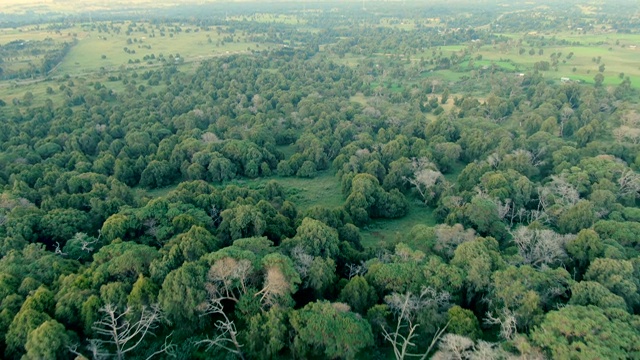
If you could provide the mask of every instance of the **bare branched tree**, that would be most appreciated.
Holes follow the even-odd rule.
[[[218,334],[214,338],[202,340],[196,343],[196,345],[205,345],[207,351],[213,348],[218,348],[226,350],[244,360],[244,356],[242,352],[243,345],[240,344],[237,337],[238,333],[235,324],[226,314],[220,299],[209,301],[203,315],[209,315],[214,314],[222,317],[222,320],[217,320],[214,324]]]
[[[314,257],[310,255],[305,252],[302,246],[295,246],[291,252],[291,257],[294,261],[294,266],[296,270],[300,275],[301,279],[306,278],[311,267],[314,259]]]
[[[157,220],[154,218],[149,218],[144,221],[143,224],[147,229],[146,229],[145,233],[154,237],[154,238],[157,237],[158,231],[158,227]]]
[[[136,321],[131,323],[128,318],[133,315],[131,308],[126,308],[124,312],[118,313],[117,309],[113,304],[108,304],[99,310],[104,314],[102,318],[94,323],[92,327],[94,332],[102,338],[90,339],[87,349],[94,360],[111,358],[124,359],[126,354],[138,348],[145,338],[156,330],[163,318],[162,313],[158,305],[153,305],[150,307],[142,307]],[[148,359],[154,356],[162,354],[172,355],[175,348],[169,341],[170,334],[165,340],[165,344],[160,349],[149,356]],[[67,349],[72,353],[84,357],[77,349],[77,345],[73,345]]]
[[[481,340],[474,344],[474,341],[464,336],[449,333],[442,337],[438,345],[439,350],[431,359],[436,360],[496,360],[505,358],[505,353],[495,344],[487,342]]]
[[[267,267],[264,279],[264,285],[262,289],[254,295],[256,296],[260,296],[260,302],[266,306],[272,306],[276,304],[278,299],[285,295],[290,293],[291,289],[291,284],[279,267],[275,266]]]
[[[209,213],[210,217],[213,221],[215,226],[218,226],[222,220],[221,216],[221,212],[215,204],[214,204],[210,206]]]
[[[89,253],[93,252],[95,248],[94,249],[93,244],[96,244],[100,239],[101,235],[101,231],[99,229],[99,234],[98,238],[94,238],[90,237],[83,233],[77,233],[74,235],[74,239],[79,240],[77,239],[81,239],[81,250],[85,252]],[[94,240],[89,240],[87,239],[92,239]]]
[[[61,256],[65,256],[68,254],[64,252],[63,252],[60,246],[59,242],[56,242],[56,246],[54,252],[57,255]]]
[[[214,301],[230,300],[234,302],[238,302],[240,297],[247,293],[249,279],[252,272],[252,266],[250,261],[245,259],[239,260],[230,257],[226,257],[216,261],[211,267],[208,272],[207,279],[206,288],[209,294],[209,298]]]
[[[626,169],[622,171],[618,180],[619,190],[619,194],[622,196],[632,196],[636,199],[640,194],[640,174],[637,173],[630,169]]]
[[[461,224],[456,224],[452,226],[442,224],[436,226],[435,231],[437,243],[434,247],[435,250],[445,254],[449,257],[453,257],[455,249],[461,244],[465,242],[472,241],[475,239],[475,231],[472,229],[465,230]]]
[[[490,167],[494,169],[497,169],[500,164],[501,160],[502,160],[500,155],[497,153],[491,153],[487,158],[487,160],[486,160]]]
[[[567,122],[571,117],[574,113],[574,110],[569,106],[565,106],[561,109],[560,114],[560,121],[559,136],[563,138],[564,132],[564,128]]]
[[[539,202],[538,207],[538,211],[544,212],[548,219],[552,221],[553,217],[547,212],[552,205],[559,205],[565,208],[567,208],[577,204],[580,199],[580,195],[576,188],[562,177],[552,176],[550,182],[544,186],[538,188],[538,198]]]
[[[416,158],[412,159],[413,177],[405,177],[405,180],[416,188],[425,203],[429,201],[435,196],[434,187],[439,182],[444,181],[444,177],[433,163],[425,157],[421,158]]]
[[[517,334],[517,320],[515,314],[511,310],[507,309],[503,309],[500,315],[495,318],[491,312],[487,312],[485,318],[483,322],[487,325],[500,325],[500,336],[504,339],[509,341],[514,339]]]
[[[631,127],[635,127],[639,125],[640,125],[640,113],[634,110],[633,110],[626,112],[621,118],[623,124],[628,126]]]
[[[474,341],[467,337],[455,334],[448,333],[443,336],[440,341],[439,346],[438,357],[444,359],[452,359],[459,360],[468,359],[469,355],[472,351],[474,345]]]
[[[575,186],[569,183],[565,178],[553,176],[551,181],[548,186],[552,193],[556,198],[556,203],[560,202],[560,204],[567,206],[573,206],[580,200],[580,196],[578,191]]]
[[[631,144],[636,144],[640,143],[640,129],[624,125],[620,127],[613,130],[612,131],[613,136],[615,137],[617,141],[622,142],[627,141],[633,143]]]
[[[469,360],[499,360],[505,358],[504,353],[495,343],[490,343],[485,341],[480,340],[476,344],[473,351],[469,355]]]
[[[394,293],[386,297],[385,300],[396,316],[397,320],[395,330],[392,332],[382,327],[384,339],[392,345],[396,360],[416,357],[420,359],[426,359],[446,329],[448,324],[441,329],[437,330],[427,350],[423,352],[415,352],[417,346],[415,342],[417,335],[416,331],[419,326],[415,321],[418,311],[428,306],[437,305],[443,305],[449,302],[450,298],[450,294],[446,292],[438,292],[431,288],[423,288],[420,294],[416,296],[409,292],[403,295]]]
[[[364,276],[367,272],[367,267],[363,260],[360,264],[347,264],[346,267],[348,272],[347,277],[348,275],[348,280],[356,276]]]
[[[566,256],[565,245],[568,241],[575,237],[574,235],[561,235],[551,230],[537,229],[532,229],[522,226],[511,232],[514,243],[517,245],[520,256],[523,258],[523,262],[528,265],[539,266],[555,264]]]

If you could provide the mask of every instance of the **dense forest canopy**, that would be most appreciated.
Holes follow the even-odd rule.
[[[0,357],[8,359],[232,359],[292,358],[297,359],[640,359],[640,295],[640,67],[633,60],[640,41],[640,20],[637,2],[598,4],[575,2],[391,2],[351,2],[299,2],[207,4],[151,9],[142,18],[135,8],[63,14],[50,9],[41,13],[1,14],[0,49]]]

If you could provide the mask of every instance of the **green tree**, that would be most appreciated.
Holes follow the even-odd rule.
[[[228,241],[242,238],[246,238],[258,236],[262,236],[267,226],[263,215],[255,206],[249,205],[241,205],[234,208],[225,210],[221,213],[222,221],[219,227],[219,232],[222,239]]]
[[[324,301],[307,304],[304,308],[293,312],[290,319],[295,335],[293,342],[293,348],[296,355],[304,357],[309,355],[324,356],[328,358],[335,358],[354,359],[359,352],[373,345],[373,336],[371,327],[368,322],[349,310],[347,305],[340,303],[332,303]]]
[[[603,74],[599,72],[599,73],[594,76],[594,85],[597,87],[601,87],[603,83],[604,79],[604,78]]]
[[[598,257],[603,255],[605,247],[598,234],[598,233],[590,229],[582,229],[576,237],[568,241],[566,245],[567,250],[577,264],[578,268],[584,272],[589,264]]]
[[[608,313],[595,306],[581,306],[569,305],[558,311],[552,311],[547,314],[541,325],[532,331],[531,338],[534,344],[541,347],[550,358],[564,360],[581,358],[590,359],[626,359],[636,357],[640,352],[640,336],[637,330],[637,325],[633,324],[631,316],[625,313],[613,312]]]
[[[638,293],[638,279],[635,277],[633,264],[632,261],[600,258],[597,258],[591,263],[584,276],[585,280],[594,281],[599,283],[608,289],[613,293],[625,299],[630,306],[634,306],[640,302],[640,296]]]
[[[456,266],[462,269],[464,273],[464,281],[467,292],[471,295],[488,290],[491,280],[491,274],[495,271],[505,266],[504,261],[501,256],[498,249],[498,242],[492,238],[477,238],[476,240],[463,243],[455,250],[451,264]]]
[[[168,274],[163,283],[158,298],[160,304],[169,320],[180,327],[199,326],[201,322],[197,307],[206,301],[207,295],[205,288],[206,267],[198,264],[189,262]]]
[[[463,308],[457,305],[456,305],[447,310],[447,316],[448,324],[447,331],[451,333],[468,337],[473,340],[475,340],[479,338],[481,334],[479,323],[477,318],[472,311]]]
[[[377,296],[374,288],[370,286],[365,278],[359,275],[357,275],[349,280],[349,281],[340,293],[339,300],[348,304],[351,308],[354,311],[362,314],[377,302]]]
[[[558,228],[560,232],[565,234],[570,233],[578,233],[580,230],[588,228],[592,226],[595,220],[595,215],[592,202],[585,200],[580,200],[577,204],[562,212],[558,219]]]
[[[285,240],[283,244],[292,248],[296,246],[301,246],[305,253],[315,257],[318,256],[328,258],[334,258],[338,255],[339,249],[339,241],[338,232],[334,229],[317,220],[310,218],[304,218],[300,226],[297,228],[295,237],[289,240]]]
[[[288,322],[287,321],[289,312],[277,307],[275,307],[266,312],[255,315],[249,321],[247,330],[244,336],[248,354],[256,358],[264,358],[275,359],[287,343]]]
[[[598,282],[588,281],[582,281],[574,284],[571,288],[572,295],[569,304],[585,306],[592,305],[596,306],[601,309],[616,308],[624,310],[627,310],[627,306],[625,300],[621,297],[612,293],[604,286]]]
[[[63,359],[67,358],[67,353],[66,346],[69,345],[70,339],[64,326],[55,320],[50,320],[43,323],[38,327],[29,333],[27,339],[25,346],[26,354],[21,358],[26,360],[55,359]]]

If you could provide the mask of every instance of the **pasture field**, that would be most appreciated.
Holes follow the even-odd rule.
[[[242,52],[257,48],[255,43],[247,42],[237,37],[230,41],[228,35],[211,30],[206,31],[191,27],[181,27],[181,31],[168,32],[169,28],[165,31],[153,29],[155,34],[147,34],[139,31],[131,32],[128,36],[123,30],[119,34],[112,32],[106,34],[95,31],[85,31],[79,34],[79,43],[73,47],[65,59],[57,70],[57,74],[72,74],[94,72],[102,68],[110,70],[141,64],[153,65],[158,63],[157,59],[161,55],[166,58],[171,54],[179,63],[181,58],[184,62],[193,61],[238,52]],[[126,47],[130,52],[125,51]],[[153,59],[148,59],[153,55]],[[126,28],[127,24],[122,27]]]
[[[0,99],[9,104],[15,99],[21,100],[25,94],[31,93],[34,97],[31,105],[43,105],[48,98],[55,103],[63,100],[62,92],[57,91],[61,83],[55,81],[67,76],[92,81],[99,81],[109,88],[118,91],[124,89],[124,84],[106,80],[111,73],[160,66],[164,63],[159,60],[162,56],[167,62],[172,61],[181,67],[181,71],[191,72],[194,68],[194,64],[210,58],[258,50],[270,46],[251,42],[236,33],[233,37],[223,29],[205,29],[177,24],[155,26],[144,22],[113,22],[113,28],[105,28],[107,23],[98,22],[93,24],[78,24],[65,28],[56,29],[43,25],[33,25],[14,28],[0,28],[0,46],[19,40],[26,42],[47,41],[47,48],[77,41],[59,64],[48,73],[47,77],[25,78],[0,81]],[[5,58],[2,67],[7,72],[30,67],[39,67],[43,60],[44,54],[22,52],[18,55]],[[54,89],[54,93],[47,93],[48,86]]]
[[[525,73],[534,70],[534,66],[537,62],[546,61],[551,63],[550,55],[561,53],[556,71],[554,68],[542,72],[547,78],[559,81],[561,77],[567,77],[573,80],[580,80],[586,83],[593,84],[595,75],[599,72],[599,65],[605,64],[603,85],[617,85],[622,81],[621,74],[625,77],[629,77],[633,87],[640,88],[640,38],[640,34],[617,34],[613,33],[597,34],[579,34],[567,32],[555,34],[544,34],[545,38],[568,41],[569,45],[550,45],[542,47],[543,55],[539,54],[540,47],[535,46],[535,55],[529,55],[530,46],[524,42],[529,35],[523,34],[496,34],[508,37],[514,40],[523,39],[523,45],[519,46],[514,45],[510,47],[486,44],[477,49],[466,53],[466,59],[449,69],[431,70],[423,73],[422,77],[437,78],[450,82],[457,82],[471,71],[470,61],[475,69],[491,66],[496,66],[508,72]],[[471,49],[470,45],[459,44],[436,47],[412,55],[411,59],[414,64],[422,59],[428,60],[434,58],[434,54],[449,57],[453,55],[465,56],[465,50]],[[522,54],[518,53],[521,47],[527,50]],[[352,61],[343,60],[348,66]],[[573,53],[571,58],[567,58],[568,53]]]
[[[88,24],[80,24],[60,31],[48,30],[33,26],[0,30],[0,45],[4,45],[12,41],[19,40],[32,41],[50,39],[57,43],[70,42],[77,38],[78,43],[73,47],[57,68],[48,75],[53,76],[67,75],[74,76],[105,70],[116,70],[122,67],[131,68],[147,65],[157,64],[160,55],[167,57],[172,54],[179,63],[178,56],[185,62],[195,61],[212,57],[258,49],[258,44],[247,41],[244,37],[230,34],[212,29],[203,30],[194,26],[163,25],[155,26],[139,21],[133,26],[129,21],[113,25],[121,31],[102,31],[99,27]],[[16,60],[20,61],[33,62],[37,57]],[[127,31],[128,26],[132,26],[133,31]]]

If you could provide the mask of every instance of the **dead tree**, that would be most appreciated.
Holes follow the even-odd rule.
[[[249,278],[252,272],[252,266],[250,261],[245,259],[239,260],[229,257],[225,257],[215,262],[211,267],[208,273],[206,288],[211,299],[216,300],[230,300],[234,302],[238,302],[240,297],[248,292],[248,284]]]
[[[491,312],[487,312],[486,316],[483,322],[487,325],[500,325],[500,336],[505,340],[509,341],[514,339],[517,334],[517,320],[515,314],[511,310],[507,309],[503,309],[501,315],[495,318]]]
[[[562,235],[550,230],[538,229],[530,229],[524,226],[518,228],[511,233],[514,243],[517,245],[519,253],[522,258],[524,263],[533,266],[539,266],[550,265],[559,261],[566,256],[565,248],[565,244],[575,236],[571,235]]]
[[[90,339],[87,348],[94,360],[110,358],[124,359],[126,354],[138,348],[146,337],[154,332],[158,327],[163,318],[161,311],[158,305],[154,305],[148,308],[142,307],[136,321],[132,323],[128,318],[132,315],[132,309],[128,307],[124,312],[118,313],[117,309],[113,304],[108,304],[99,310],[104,314],[102,318],[94,323],[92,327],[94,332],[102,338]],[[164,353],[171,356],[176,347],[168,341],[170,336],[169,334],[160,350],[153,353],[147,359],[160,354]],[[77,349],[77,344],[68,348],[71,353],[84,357]]]
[[[438,346],[439,350],[431,359],[435,360],[495,360],[509,358],[502,349],[495,344],[487,342],[481,340],[474,344],[474,341],[464,336],[449,333],[444,335],[440,341]]]
[[[413,173],[413,177],[405,177],[404,179],[416,188],[425,203],[429,202],[436,194],[433,189],[438,182],[444,181],[444,177],[441,172],[438,171],[435,165],[426,158],[414,158],[412,162]]]
[[[633,196],[633,198],[637,198],[640,194],[640,175],[630,169],[625,169],[627,170],[622,171],[618,179],[619,191],[619,196]]]
[[[392,346],[396,360],[401,360],[407,358],[413,358],[426,359],[428,355],[432,350],[446,330],[448,323],[442,329],[438,328],[427,350],[423,352],[414,352],[417,346],[415,343],[417,335],[416,331],[420,324],[415,324],[415,318],[419,310],[427,306],[438,305],[442,305],[449,302],[450,296],[448,292],[438,292],[431,288],[423,288],[421,292],[418,296],[414,295],[409,292],[403,295],[395,293],[384,299],[397,316],[397,323],[394,331],[392,332],[382,327],[384,339],[389,342]]]
[[[222,317],[222,319],[216,321],[214,325],[218,333],[215,338],[202,340],[197,342],[196,345],[205,345],[207,351],[213,348],[220,348],[226,350],[244,360],[244,356],[242,352],[243,345],[240,344],[237,337],[238,333],[234,322],[228,317],[224,311],[223,305],[219,299],[210,300],[202,315],[209,315],[214,314]]]
[[[351,263],[346,265],[347,271],[348,269],[348,274],[347,276],[349,280],[356,276],[363,276],[366,274],[367,270],[367,266],[364,261],[360,261],[362,262],[359,264],[355,264]]]

